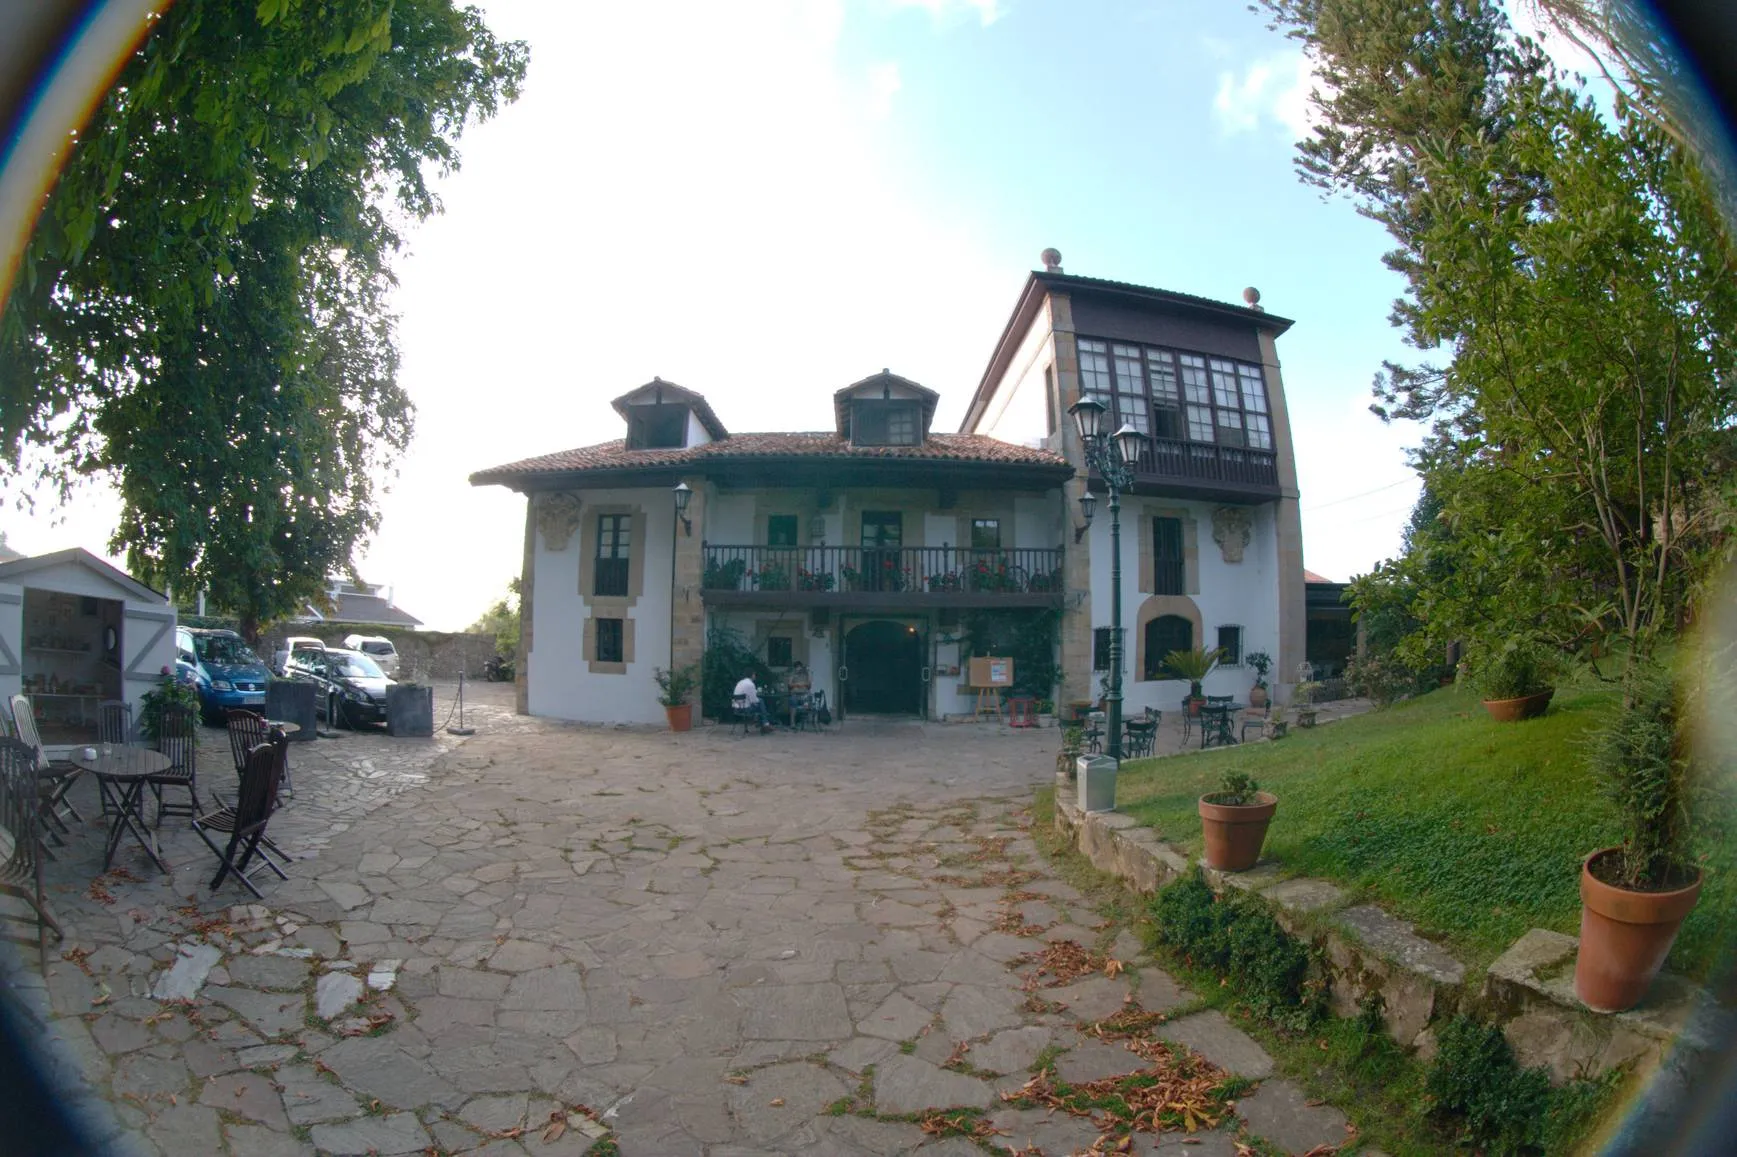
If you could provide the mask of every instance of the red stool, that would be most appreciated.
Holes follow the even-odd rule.
[[[1013,697],[1009,701],[1009,726],[1016,728],[1034,728],[1038,726],[1036,708],[1038,703],[1034,697]]]

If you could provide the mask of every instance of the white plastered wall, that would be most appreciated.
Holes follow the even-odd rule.
[[[641,489],[582,491],[581,527],[573,533],[563,551],[551,551],[539,530],[534,554],[535,632],[528,664],[528,708],[533,715],[587,722],[663,723],[665,719],[652,669],[669,666],[670,606],[675,518],[668,487]],[[591,614],[579,590],[581,556],[590,544],[599,507],[633,507],[645,515],[643,542],[632,548],[642,552],[642,592],[624,615],[633,621],[632,658],[623,674],[591,672],[584,656],[584,622]]]
[[[1195,521],[1199,583],[1189,594],[1200,613],[1203,636],[1195,641],[1209,650],[1217,645],[1217,628],[1222,625],[1242,626],[1242,654],[1260,650],[1276,657],[1279,652],[1277,531],[1272,503],[1242,508],[1251,516],[1250,539],[1239,563],[1227,563],[1213,536],[1212,510],[1222,504],[1169,498],[1124,498],[1122,507],[1122,619],[1124,631],[1123,682],[1124,712],[1149,707],[1174,711],[1188,692],[1185,680],[1143,680],[1136,662],[1139,609],[1149,596],[1140,589],[1140,534],[1149,533],[1149,522],[1140,516],[1145,510],[1187,511]],[[1091,545],[1093,628],[1111,626],[1111,537],[1108,513],[1102,502],[1086,541]],[[1243,665],[1217,668],[1202,685],[1205,695],[1234,695],[1238,702],[1245,702],[1254,678],[1252,668]],[[1093,696],[1103,673],[1094,671]]]

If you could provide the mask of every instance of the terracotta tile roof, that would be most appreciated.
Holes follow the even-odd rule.
[[[881,459],[1026,466],[1071,472],[1069,462],[1051,451],[1011,444],[984,435],[933,433],[920,446],[855,446],[831,431],[738,433],[722,440],[688,448],[628,450],[624,439],[530,458],[473,473],[470,479],[473,485],[502,484],[531,476],[643,468],[662,468],[729,461],[801,458],[858,461]]]
[[[1335,583],[1335,581],[1327,578],[1305,568],[1303,574],[1306,583]]]

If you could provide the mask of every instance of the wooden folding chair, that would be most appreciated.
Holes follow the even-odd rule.
[[[10,702],[17,738],[31,750],[34,770],[38,782],[39,802],[38,818],[41,832],[58,846],[64,846],[62,835],[71,833],[67,818],[82,823],[84,819],[67,796],[82,770],[70,762],[49,760],[35,725],[33,707],[27,696],[13,695]]]
[[[196,762],[198,715],[195,709],[179,704],[166,706],[158,726],[157,750],[169,757],[172,766],[166,771],[146,779],[157,802],[156,826],[160,827],[165,814],[185,815],[191,821],[200,810],[196,796]],[[187,804],[170,802],[165,791],[183,787],[188,793]]]
[[[246,709],[233,708],[228,710],[226,722],[233,760],[238,777],[245,772],[248,755],[254,747],[269,742],[267,722],[263,715]]]
[[[272,814],[287,747],[287,740],[280,736],[271,743],[259,745],[248,753],[236,805],[193,818],[193,827],[221,863],[209,886],[214,893],[231,872],[257,899],[263,896],[250,876],[261,864],[286,881],[288,876],[260,849]],[[220,847],[213,834],[228,834],[226,845]],[[260,862],[250,868],[257,854]]]
[[[43,877],[43,858],[45,851],[38,833],[40,810],[36,751],[18,739],[0,739],[0,829],[8,838],[9,847],[0,863],[0,893],[21,898],[33,909],[37,925],[37,940],[42,966],[47,969],[46,936],[51,929],[57,940],[63,937],[62,929],[47,908]]]

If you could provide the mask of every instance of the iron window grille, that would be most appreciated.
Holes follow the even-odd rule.
[[[624,620],[617,618],[600,618],[595,620],[595,661],[618,663],[624,662]]]

